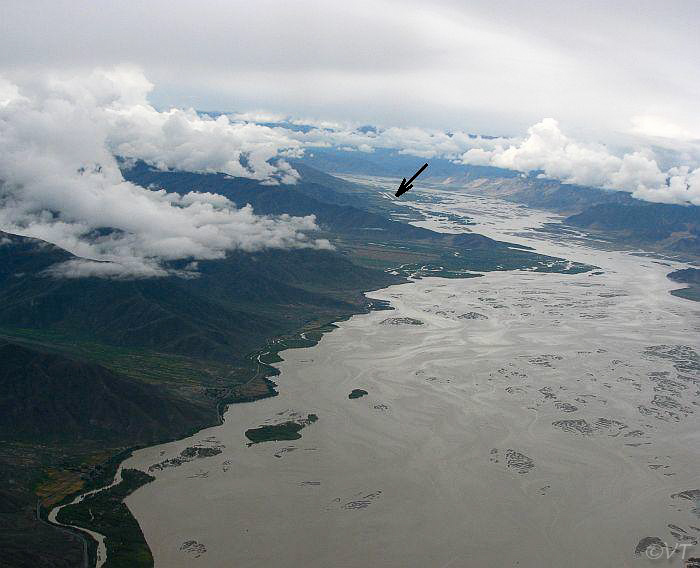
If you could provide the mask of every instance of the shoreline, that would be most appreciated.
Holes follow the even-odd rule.
[[[259,499],[270,503],[255,516],[261,519],[271,519],[270,512],[276,510],[274,503],[278,498],[271,496],[267,497],[268,493],[262,487],[283,487],[287,484],[294,485],[305,483],[309,483],[307,491],[311,491],[315,483],[315,479],[319,479],[324,487],[327,483],[331,483],[338,494],[342,495],[334,483],[320,472],[315,472],[316,468],[309,465],[309,472],[306,471],[306,466],[302,465],[299,459],[307,460],[311,460],[315,453],[309,454],[304,459],[304,449],[310,450],[319,446],[322,441],[326,440],[329,430],[332,432],[338,432],[338,424],[328,423],[329,413],[328,406],[322,407],[313,399],[305,397],[302,393],[308,391],[308,384],[306,389],[299,390],[298,378],[307,372],[303,370],[309,368],[307,361],[311,359],[316,360],[318,351],[312,351],[308,353],[301,351],[294,353],[294,349],[288,356],[283,358],[283,362],[280,366],[282,372],[285,376],[284,387],[280,395],[281,400],[275,404],[275,399],[270,399],[271,405],[267,404],[259,409],[246,413],[249,418],[239,418],[234,421],[229,418],[227,422],[231,422],[223,431],[219,430],[208,431],[203,434],[202,438],[216,438],[226,442],[233,454],[227,453],[217,460],[211,460],[206,463],[202,462],[201,465],[191,464],[179,472],[172,470],[163,478],[159,480],[161,485],[151,490],[151,494],[135,499],[142,503],[136,510],[136,516],[144,513],[138,509],[142,508],[144,502],[150,503],[149,507],[164,505],[163,504],[172,497],[172,491],[175,490],[178,492],[182,490],[182,482],[187,486],[194,483],[205,483],[200,489],[194,491],[206,491],[200,497],[209,504],[205,507],[207,515],[212,515],[214,519],[219,517],[222,513],[222,509],[218,507],[210,510],[213,504],[208,496],[211,490],[213,495],[219,495],[220,490],[226,491],[227,498],[225,499],[226,507],[222,503],[223,510],[232,507],[239,508],[239,502],[240,494],[236,492],[237,497],[228,496],[229,489],[215,488],[210,490],[206,489],[208,483],[203,478],[200,482],[191,480],[197,477],[197,470],[201,473],[205,470],[212,470],[212,475],[217,476],[216,471],[219,462],[224,459],[231,459],[233,471],[241,467],[248,471],[249,466],[248,462],[252,460],[255,464],[261,465],[260,460],[266,459],[266,463],[279,467],[284,466],[288,468],[285,474],[280,473],[273,478],[277,481],[272,481],[267,479],[255,481],[247,476],[240,478],[235,478],[234,485],[249,487],[245,491],[249,491]],[[266,416],[273,417],[277,415],[277,410],[290,407],[306,412],[309,411],[319,411],[321,429],[310,429],[307,436],[305,432],[303,438],[294,442],[285,442],[262,444],[252,447],[256,448],[256,455],[250,455],[243,453],[237,449],[236,439],[230,436],[244,433],[240,425],[245,422],[251,427],[263,423]],[[169,537],[167,541],[160,540],[161,529],[166,534],[170,535],[172,529],[167,528],[158,529],[158,533],[152,542],[156,547],[160,549],[157,554],[154,549],[154,556],[160,559],[160,565],[177,566],[185,566],[189,557],[185,552],[177,552],[174,547],[179,545],[180,541],[185,542],[193,541],[200,545],[206,546],[208,550],[208,556],[212,557],[204,564],[208,566],[224,566],[219,557],[213,556],[217,550],[217,545],[222,543],[220,533],[227,530],[218,525],[213,535],[209,533],[214,528],[207,523],[201,525],[202,521],[199,517],[199,514],[204,514],[204,510],[200,511],[192,502],[189,506],[185,505],[183,511],[187,511],[194,515],[194,519],[187,521],[183,524],[191,528],[178,531],[178,536],[175,544]],[[507,439],[515,434],[511,432],[510,436],[506,435],[498,442],[493,442],[493,446],[500,448],[500,454],[496,454],[500,460],[501,454],[505,457],[501,461],[505,463],[510,461],[509,454],[522,457],[523,464],[528,460],[524,458],[533,458],[535,465],[532,473],[515,472],[515,479],[522,479],[524,483],[529,484],[522,487],[521,491],[525,490],[528,485],[532,486],[532,483],[536,483],[535,487],[542,485],[543,488],[550,484],[551,480],[543,479],[543,472],[547,472],[552,468],[540,453],[523,440],[519,441]],[[348,501],[342,505],[345,510],[354,510],[353,507],[370,507],[374,510],[380,507],[380,503],[391,498],[391,492],[388,491],[388,485],[377,478],[377,480],[371,481],[364,481],[365,485],[357,485],[351,490],[349,487],[344,489],[345,497]],[[364,379],[359,381],[355,378],[350,379],[345,376],[338,378],[338,387],[337,389],[343,397],[338,397],[336,404],[340,405],[339,411],[345,412],[348,408],[352,409],[361,408],[354,404],[350,407],[343,408],[343,400],[347,399],[347,389],[348,381],[354,386],[360,386],[369,390],[369,395],[363,399],[367,401],[371,409],[372,405],[383,404],[385,401],[391,408],[389,412],[398,411],[396,405],[386,398],[390,395],[384,389],[387,387],[381,385],[386,382],[383,379],[379,384],[372,383],[368,385]],[[252,512],[257,510],[258,505],[253,505],[249,502],[245,503],[240,503],[241,509],[236,515],[236,518],[225,517],[227,522],[235,522],[236,528],[229,529],[235,534],[236,530],[242,530],[242,527],[248,527],[252,521],[250,516]],[[344,343],[346,338],[350,337],[357,338],[356,332],[352,332],[353,336],[348,336],[352,329],[357,329],[368,330],[367,326],[361,319],[355,321],[348,326],[344,326],[341,328],[343,332],[343,342],[339,338],[326,345],[324,351],[327,355],[329,349],[333,351],[333,346],[337,347],[339,343]],[[300,520],[304,520],[303,524],[309,523],[312,527],[319,523],[319,527],[329,522],[328,515],[333,514],[329,512],[323,513],[319,511],[321,517],[316,521],[312,521],[313,516],[310,511],[306,509],[299,510],[295,509],[303,503],[299,502],[294,508],[296,517]],[[686,489],[690,488],[684,474],[683,477],[676,480],[673,478],[665,478],[664,487],[669,491],[662,491],[661,494],[675,492],[681,489]],[[607,452],[613,452],[613,446],[615,439],[611,438],[609,443],[605,441],[605,434],[592,434],[591,439],[599,440],[606,448],[602,457],[609,456],[613,456]],[[635,478],[638,482],[646,484],[649,477],[645,476],[643,472],[638,470],[636,466],[629,465],[625,466],[625,470],[630,475],[634,474]],[[631,529],[627,529],[619,535],[621,541],[622,547],[621,553],[628,553],[628,547],[631,551],[636,541],[629,548],[626,543],[629,538],[629,534],[636,526]],[[289,544],[290,539],[294,542],[295,538],[282,534],[291,529],[286,524],[284,529],[279,528],[274,530],[275,538],[276,543],[279,537]],[[484,408],[490,408],[494,407],[494,401],[491,399],[492,395],[488,395],[486,390],[486,393],[480,394],[477,399]],[[440,384],[444,379],[440,377],[439,379],[429,385],[433,389],[444,390],[446,395],[452,388],[447,380],[444,384]],[[438,288],[442,283],[442,279],[426,279],[421,285],[420,293],[425,288]],[[496,282],[513,282],[519,275],[510,275],[499,273],[492,276]],[[393,286],[388,289],[383,289],[377,293],[384,297],[392,294],[402,294],[401,286]],[[588,436],[581,436],[580,440],[573,439],[573,447],[578,447],[583,444],[579,449],[586,447],[591,442],[587,442]],[[355,435],[348,437],[344,436],[345,443],[340,445],[347,449],[342,451],[343,455],[353,447],[350,444]],[[542,424],[542,420],[534,420],[527,429],[516,436],[527,435],[530,430],[538,424]],[[172,518],[172,510],[177,510],[181,507],[178,505],[173,509],[167,508],[159,516],[166,518]],[[408,326],[402,327],[402,331],[404,330],[420,332],[425,326]],[[563,450],[560,446],[560,450],[565,452],[567,462],[572,460],[576,461],[575,454],[568,450]],[[163,449],[167,450],[168,454],[179,451],[179,444],[175,444]],[[157,501],[153,501],[153,490],[158,492],[164,488],[168,488],[168,491],[162,495],[158,495]],[[402,388],[403,395],[396,394],[395,396],[412,396],[413,387],[409,387],[408,390]],[[383,443],[380,445],[381,453],[394,453],[390,448]],[[559,434],[565,446],[569,446],[569,442],[565,439],[573,434],[564,433]],[[416,450],[427,447],[421,442],[420,436],[415,440],[416,446]],[[537,361],[535,364],[544,370],[548,368],[546,362]],[[592,515],[593,508],[587,507],[588,512],[585,517],[589,521],[593,518]],[[289,447],[291,449],[290,443],[298,449],[293,454],[285,453]],[[146,463],[153,458],[148,455],[143,455],[139,459]],[[523,498],[518,490],[509,497],[515,499]],[[182,556],[177,563],[171,563],[173,554]],[[427,371],[423,380],[433,379],[436,377],[431,377],[431,371]],[[311,566],[324,566],[323,559],[319,559],[319,563],[310,563]],[[608,416],[608,411],[600,410],[601,414],[594,416]],[[587,450],[585,453],[592,461],[594,455]],[[300,551],[293,548],[288,550],[294,554],[300,554]],[[380,330],[382,328],[394,330],[393,326],[379,326]],[[359,491],[367,491],[358,496],[354,496],[356,490]],[[304,468],[302,476],[300,478],[298,471],[300,467]],[[379,431],[376,428],[372,427],[371,432],[376,435]],[[359,436],[359,440],[364,440],[368,437],[364,434]],[[488,454],[488,446],[485,446],[482,453]],[[533,357],[537,353],[544,353],[545,350],[532,352]],[[186,445],[192,445],[196,440],[189,440]],[[492,475],[502,476],[504,474],[499,474],[497,469]],[[505,472],[507,472],[511,465],[504,465]],[[630,430],[636,426],[625,420],[630,426]],[[165,552],[164,547],[168,550],[165,556],[158,556]],[[639,532],[639,539],[647,534]],[[554,485],[554,489],[555,493],[561,490]],[[273,495],[277,495],[280,489],[273,491]],[[374,497],[375,493],[383,492],[380,496]],[[373,551],[371,547],[367,550],[367,555]],[[298,531],[293,534],[297,537],[301,536]],[[373,320],[375,324],[380,321],[375,317]],[[349,554],[349,551],[342,550],[342,554]],[[564,414],[561,418],[568,418],[569,414]],[[236,458],[228,458],[229,455],[239,456]],[[274,548],[278,553],[281,545]],[[279,513],[280,513],[288,507],[283,506]],[[175,525],[179,527],[184,523],[179,522]],[[408,318],[416,314],[407,313]],[[201,527],[196,529],[191,525],[196,525]],[[361,477],[358,479],[359,483],[363,483]],[[368,505],[364,505],[365,501],[372,503]],[[349,535],[348,538],[351,542],[353,537]],[[325,451],[325,448],[319,448],[319,451]],[[374,479],[375,475],[371,473],[370,477]],[[367,499],[364,498],[369,495],[374,496]],[[153,518],[147,524],[152,525]],[[648,534],[657,534],[650,530]],[[356,548],[353,554],[359,554]],[[406,306],[401,306],[402,313]],[[270,533],[265,540],[269,539],[272,533]],[[255,545],[252,550],[259,550]],[[323,376],[328,376],[328,373],[322,373]],[[549,275],[546,279],[550,279],[553,275]],[[301,407],[296,406],[299,404],[306,405]],[[337,455],[336,459],[344,459]],[[365,512],[359,513],[355,514],[370,514]],[[450,414],[453,418],[457,418],[457,416]],[[189,508],[195,506],[195,511]],[[277,566],[273,562],[270,566]],[[150,537],[153,538],[153,533],[150,533]],[[251,407],[256,407],[259,405],[251,405]],[[405,565],[418,565],[409,563]],[[580,566],[581,564],[574,564],[571,565]],[[394,566],[394,564],[386,564],[389,566]],[[384,355],[379,355],[382,360]],[[407,450],[402,447],[402,452]],[[181,480],[178,485],[176,480]],[[246,566],[246,561],[241,563]],[[542,489],[546,492],[550,489]],[[373,499],[377,499],[376,505]],[[643,509],[645,513],[649,512],[645,509]],[[380,348],[379,354],[383,353]],[[375,436],[369,437],[374,440]],[[639,515],[642,518],[646,515]],[[349,564],[350,567],[356,564]],[[444,289],[449,290],[449,286]],[[619,353],[614,354],[619,357]],[[393,385],[393,389],[398,385]],[[291,459],[296,459],[295,463]],[[600,463],[597,459],[595,463]],[[610,478],[611,483],[614,478]],[[538,495],[537,499],[542,499]],[[171,523],[167,523],[168,528]],[[317,375],[316,380],[320,379]],[[148,531],[145,535],[149,536]],[[416,294],[410,294],[412,297]],[[293,472],[297,472],[295,476]],[[616,483],[615,487],[619,487]],[[256,418],[251,419],[251,416]],[[311,477],[313,475],[318,477]],[[548,564],[544,563],[543,566]],[[524,565],[530,565],[526,563]]]
[[[94,488],[95,480],[91,480],[87,490],[83,488],[79,491],[66,496],[51,508],[46,509],[37,502],[37,518],[56,529],[67,532],[82,541],[85,550],[82,565],[100,567],[107,561],[106,537],[96,531],[83,527],[60,523],[56,518],[62,508],[78,504],[86,498],[108,490],[121,482],[120,476],[125,462],[131,458],[136,451],[164,444],[182,441],[210,428],[223,425],[226,413],[232,405],[251,403],[274,397],[279,395],[277,383],[270,378],[280,375],[280,370],[261,359],[272,356],[273,362],[283,361],[279,353],[290,349],[314,347],[324,335],[337,329],[336,323],[346,321],[356,315],[377,311],[394,310],[385,303],[365,296],[375,290],[362,291],[365,301],[364,310],[354,312],[313,327],[305,327],[291,336],[277,337],[270,339],[267,346],[248,354],[246,358],[258,365],[254,375],[246,382],[235,386],[234,391],[244,391],[247,386],[256,381],[261,381],[266,389],[259,394],[235,393],[223,397],[216,402],[217,422],[203,427],[194,429],[176,438],[167,438],[148,445],[132,446],[110,457],[106,462],[114,473],[102,473],[100,481],[105,484]],[[126,506],[125,499],[141,486],[134,488],[122,498],[121,502]],[[317,334],[316,338],[309,338],[306,334]],[[401,284],[407,284],[412,282],[407,279]],[[106,474],[111,476],[107,480],[103,479]],[[138,520],[131,514],[132,517],[138,526]],[[143,539],[146,546],[150,548],[147,541]],[[39,516],[43,510],[45,517]],[[286,342],[297,343],[291,346]],[[298,346],[299,342],[308,343]]]
[[[663,350],[636,359],[631,355],[654,343],[692,341],[654,317],[658,312],[683,322],[683,309],[668,292],[674,287],[660,267],[623,253],[603,254],[603,276],[501,271],[487,273],[483,280],[427,278],[415,283],[416,289],[394,286],[369,294],[394,303],[397,316],[424,320],[426,325],[380,326],[382,317],[370,314],[352,319],[313,350],[290,350],[279,366],[284,380],[278,396],[227,417],[225,425],[188,440],[139,453],[131,464],[145,465],[178,454],[186,444],[226,444],[222,456],[161,473],[151,488],[129,499],[129,506],[142,523],[160,565],[188,566],[192,551],[181,547],[194,542],[210,566],[258,564],[276,566],[280,559],[324,567],[327,553],[348,566],[361,566],[382,555],[387,566],[419,566],[428,553],[447,563],[470,547],[469,535],[511,534],[527,548],[520,551],[501,548],[480,551],[485,557],[528,566],[550,565],[533,563],[542,537],[563,538],[577,522],[587,528],[579,542],[568,542],[557,553],[601,556],[624,562],[642,537],[664,533],[662,521],[686,524],[654,512],[668,507],[667,496],[695,485],[688,471],[696,456],[674,456],[674,463],[645,464],[648,443],[668,445],[668,454],[676,454],[678,434],[684,435],[694,419],[688,418],[681,427],[638,414],[636,404],[650,404],[654,384],[641,379],[648,372],[674,372]],[[270,442],[245,448],[245,431],[258,425],[278,423],[294,413],[318,412],[319,423],[295,441]],[[426,519],[422,526],[436,529],[434,550],[413,550],[411,542],[401,542],[412,519]],[[547,502],[562,512],[562,523],[552,528],[546,522]],[[615,549],[595,540],[608,522],[615,537]],[[584,261],[600,253],[584,246],[566,257]],[[466,309],[488,314],[487,320],[466,321],[457,317]],[[580,490],[557,477],[561,459]],[[475,523],[464,510],[490,510],[483,523]],[[349,392],[358,387],[369,393],[359,401],[347,402]],[[382,526],[374,544],[361,527]],[[511,527],[512,510],[531,522]],[[564,515],[565,510],[580,510],[583,516]],[[224,544],[242,538],[234,551]],[[541,243],[547,249],[570,244]],[[604,308],[611,319],[597,318]],[[629,483],[619,484],[621,470]],[[283,522],[291,513],[296,523]],[[440,479],[450,479],[441,491]],[[631,377],[618,381],[619,372]]]
[[[185,436],[133,449],[145,449],[167,443],[179,442],[210,428],[223,425],[225,421],[225,415],[232,405],[258,401],[276,397],[280,394],[277,383],[270,378],[280,375],[281,371],[272,364],[286,361],[279,355],[282,351],[307,348],[316,346],[324,335],[338,328],[335,324],[347,321],[356,315],[365,314],[386,309],[386,304],[379,301],[380,305],[376,307],[372,305],[377,300],[364,296],[368,302],[367,311],[358,311],[338,319],[300,331],[292,336],[272,339],[266,347],[249,354],[247,358],[254,362],[258,367],[253,377],[245,383],[237,385],[239,392],[223,398],[217,402],[218,423],[197,430]],[[254,385],[256,394],[251,395],[245,388],[257,381],[262,382],[262,385]],[[386,290],[382,288],[377,290],[368,290],[362,294]],[[400,284],[415,283],[413,279]],[[124,463],[128,459],[127,455],[120,463]],[[668,289],[668,294],[673,295],[673,290]],[[312,339],[307,335],[318,335]],[[515,271],[504,271],[510,273]]]
[[[131,447],[111,457],[107,463],[116,468],[111,480],[101,487],[91,489],[67,496],[59,503],[47,511],[37,502],[37,515],[39,520],[82,540],[87,556],[83,560],[83,566],[102,566],[106,560],[106,556],[96,563],[92,562],[95,557],[94,550],[99,550],[101,544],[106,547],[104,534],[101,543],[96,542],[93,534],[100,534],[83,527],[51,521],[50,516],[57,516],[59,510],[66,506],[79,503],[87,497],[107,490],[121,482],[117,477],[121,473],[123,464],[132,457],[134,452],[164,444],[180,442],[210,428],[223,425],[225,421],[225,415],[231,406],[255,402],[279,396],[279,385],[269,377],[279,376],[282,372],[276,367],[260,359],[271,355],[277,364],[286,360],[279,355],[282,351],[315,347],[324,336],[339,328],[336,324],[345,322],[357,315],[367,314],[376,311],[393,311],[395,307],[387,307],[388,302],[366,297],[369,302],[367,311],[356,312],[324,324],[297,332],[293,337],[274,338],[271,345],[248,354],[247,358],[256,361],[260,368],[255,376],[245,383],[236,386],[243,388],[255,381],[263,381],[268,391],[263,394],[225,397],[217,402],[218,423],[197,429],[177,438],[161,440],[153,444]],[[673,293],[688,288],[668,289],[667,294],[686,300],[699,301]],[[665,277],[673,284],[684,284],[670,277],[676,269],[671,270]],[[137,486],[125,494],[121,502],[126,505],[125,500],[141,486]],[[408,280],[400,284],[393,284],[389,288],[415,283],[415,280]],[[306,333],[319,333],[318,337],[314,339],[307,338]],[[374,289],[362,293],[380,292],[388,288]],[[286,342],[297,343],[301,341],[309,344],[286,345]],[[44,511],[46,518],[40,516],[39,509]],[[635,253],[632,251],[618,250],[617,252]],[[118,462],[113,460],[120,455]],[[372,306],[377,301],[377,307]],[[139,519],[134,518],[137,524]]]

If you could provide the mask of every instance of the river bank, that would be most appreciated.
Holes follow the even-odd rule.
[[[697,451],[699,361],[693,346],[700,343],[700,328],[694,304],[670,295],[669,268],[629,253],[601,252],[578,242],[544,240],[535,232],[516,238],[552,216],[521,210],[513,214],[495,200],[476,202],[464,196],[449,196],[451,210],[480,217],[478,231],[537,247],[538,251],[601,267],[599,271],[576,274],[537,274],[525,271],[487,273],[481,278],[460,280],[429,278],[367,294],[392,304],[394,324],[386,324],[386,314],[370,313],[346,320],[314,347],[285,351],[278,367],[279,396],[229,410],[224,424],[181,441],[140,450],[124,465],[146,470],[194,445],[220,448],[222,452],[153,472],[156,479],[125,500],[141,525],[158,566],[283,566],[290,563],[312,566],[422,566],[429,565],[530,566],[653,565],[636,549],[645,538],[694,541],[692,505],[672,496],[695,488],[700,461]],[[302,430],[300,439],[247,445],[246,430],[282,423],[312,413],[319,419]],[[347,399],[355,388],[369,393],[360,399]],[[401,319],[420,321],[422,325],[402,325]]]
[[[120,452],[108,460],[99,478],[92,480],[86,490],[69,496],[45,513],[46,522],[79,537],[82,541],[85,549],[83,564],[100,568],[107,563],[109,547],[113,550],[109,566],[153,565],[150,550],[137,523],[122,503],[127,496],[150,480],[126,483],[122,476],[124,464],[138,447]],[[271,378],[277,376],[280,371],[270,363],[282,361],[279,352],[300,348],[306,348],[316,345],[323,335],[336,329],[335,323],[327,322],[320,325],[307,326],[297,334],[273,339],[262,349],[248,355],[251,369],[249,381],[237,385],[220,395],[217,405],[217,421],[212,427],[223,424],[225,414],[230,405],[249,403],[277,395],[276,384]],[[179,465],[178,460],[189,461],[188,452],[193,452],[193,458],[216,454],[207,453],[211,450],[197,445],[183,450],[184,457],[174,458],[166,466]],[[366,305],[368,310],[381,311],[389,309],[388,303],[380,300],[367,300]],[[109,534],[103,534],[95,530],[96,516],[108,519]],[[78,507],[90,500],[89,519]],[[108,499],[101,498],[115,488],[121,489],[115,497]],[[37,504],[37,517],[43,521],[42,508]],[[348,315],[336,321],[344,321],[354,314]],[[131,470],[137,475],[141,473],[139,469]],[[108,545],[109,538],[115,541]]]

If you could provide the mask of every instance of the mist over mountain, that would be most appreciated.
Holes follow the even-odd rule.
[[[556,120],[546,119],[531,127],[524,137],[482,136],[462,130],[446,131],[413,127],[389,127],[288,119],[272,122],[249,114],[199,113],[191,109],[156,110],[147,99],[154,86],[140,70],[123,66],[86,73],[39,77],[39,81],[14,83],[4,80],[0,127],[0,228],[10,232],[40,238],[89,260],[73,261],[58,269],[66,276],[153,277],[168,275],[167,262],[188,259],[192,262],[224,257],[227,251],[300,248],[331,248],[329,241],[313,235],[318,228],[313,213],[290,212],[283,218],[269,208],[259,211],[243,206],[222,195],[194,185],[177,193],[151,189],[123,178],[124,164],[143,162],[160,171],[185,171],[256,180],[264,186],[294,186],[301,177],[293,165],[295,159],[325,171],[401,177],[421,159],[431,159],[430,177],[454,181],[516,177],[519,173],[574,185],[625,191],[642,200],[678,204],[697,204],[699,188],[693,153],[677,154],[678,164],[663,169],[650,146],[618,153],[603,144],[580,142],[565,134]]]
[[[84,258],[112,263],[73,262],[64,268],[67,276],[92,275],[150,277],[167,275],[163,262],[184,259],[198,260],[224,257],[227,251],[304,247],[329,248],[329,244],[307,235],[315,229],[314,218],[268,218],[257,216],[251,208],[238,208],[222,196],[203,193],[195,187],[183,195],[154,191],[124,181],[114,154],[130,159],[143,158],[163,169],[176,166],[181,169],[239,175],[271,183],[294,180],[296,175],[280,153],[297,148],[300,144],[269,128],[229,122],[227,118],[203,119],[193,111],[158,112],[145,99],[151,86],[142,74],[121,68],[58,80],[45,77],[43,83],[9,91],[0,109],[0,226],[6,231],[47,240]]]

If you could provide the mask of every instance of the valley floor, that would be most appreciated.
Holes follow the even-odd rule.
[[[531,567],[654,566],[655,543],[687,545],[686,556],[700,556],[698,506],[700,370],[700,305],[668,294],[675,286],[665,275],[674,268],[634,254],[594,249],[580,235],[549,237],[533,230],[554,217],[500,201],[432,190],[410,205],[428,216],[422,225],[445,231],[463,232],[464,224],[447,217],[446,212],[476,223],[475,232],[534,247],[541,252],[600,267],[581,274],[543,274],[524,271],[493,272],[471,279],[427,278],[367,294],[390,303],[396,309],[354,316],[311,348],[283,351],[277,397],[230,407],[223,424],[180,441],[139,450],[122,467],[144,470],[157,478],[125,499],[140,524],[158,566],[265,567],[300,565],[316,567],[509,566]],[[247,429],[305,419],[311,413],[319,420],[304,425],[300,439],[248,445]],[[365,389],[367,396],[348,398],[354,389]],[[681,566],[681,546],[672,562]]]

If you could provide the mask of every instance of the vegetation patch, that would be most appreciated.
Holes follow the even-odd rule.
[[[675,282],[684,283],[689,287],[673,290],[670,292],[672,295],[694,301],[700,302],[700,269],[687,268],[669,273],[668,278]]]
[[[250,441],[249,446],[258,443],[270,441],[284,441],[300,439],[301,437],[300,431],[310,424],[318,420],[318,416],[314,414],[309,414],[306,419],[295,421],[287,421],[279,424],[271,425],[264,425],[257,428],[246,430],[245,435]]]
[[[107,550],[107,559],[103,568],[136,568],[153,566],[153,558],[140,527],[123,501],[130,494],[140,487],[156,479],[140,470],[126,469],[122,471],[122,482],[85,499],[79,503],[67,506],[60,510],[57,518],[59,522],[96,531],[105,536],[105,543]]]
[[[368,395],[368,391],[361,389],[353,389],[351,393],[349,394],[348,398],[351,399],[356,399]]]

